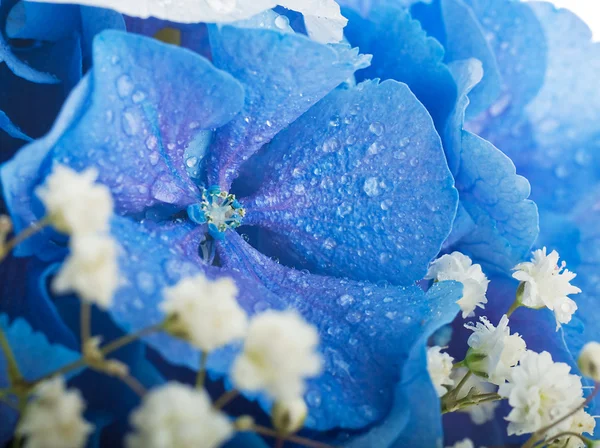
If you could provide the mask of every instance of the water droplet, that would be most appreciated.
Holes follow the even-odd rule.
[[[121,98],[125,98],[130,96],[134,89],[134,85],[131,79],[128,75],[121,75],[117,80],[116,84],[118,93]]]
[[[403,151],[396,151],[393,153],[393,157],[398,160],[404,160],[407,156],[407,154]]]
[[[136,109],[128,108],[123,112],[122,119],[122,128],[125,133],[130,136],[134,136],[140,131],[141,125],[141,119],[139,113]]]
[[[378,142],[373,142],[369,147],[367,151],[369,155],[375,155],[380,152],[381,147]]]
[[[298,184],[294,186],[294,194],[299,195],[303,195],[305,192],[305,188],[303,184]]]
[[[352,207],[351,205],[346,203],[341,203],[337,208],[337,212],[338,216],[342,217],[346,216],[352,212]]]
[[[405,137],[399,141],[398,146],[401,148],[403,148],[409,145],[410,141],[410,139],[409,137]]]
[[[409,163],[412,167],[416,167],[419,163],[419,159],[415,157],[410,159]]]
[[[321,395],[319,391],[313,389],[309,391],[306,395],[306,401],[309,406],[313,407],[317,407],[321,405],[321,401],[322,401]]]
[[[113,112],[111,110],[107,110],[105,114],[106,123],[108,124],[112,123],[114,116]]]
[[[392,258],[390,254],[384,252],[379,255],[379,260],[381,264],[384,264],[388,262]]]
[[[117,65],[120,61],[120,60],[119,56],[115,55],[114,54],[111,58],[111,62],[113,65]]]
[[[143,92],[141,91],[137,91],[133,94],[132,98],[133,102],[137,104],[145,100],[146,96],[147,95]]]
[[[346,142],[347,145],[353,145],[357,140],[356,136],[355,136],[351,134],[347,137]]]
[[[152,294],[155,289],[155,283],[152,274],[145,272],[140,272],[137,276],[137,281],[138,285],[142,292],[148,294]]]
[[[323,248],[329,250],[333,249],[337,244],[336,241],[331,238],[327,238],[324,242],[323,244]]]
[[[186,162],[187,167],[192,168],[197,165],[198,161],[198,158],[193,156],[187,159]]]
[[[390,199],[386,199],[382,201],[380,205],[381,209],[385,211],[389,210],[393,204],[393,201]]]
[[[355,299],[351,295],[347,294],[343,294],[345,295],[340,296],[337,301],[339,305],[344,306],[345,306],[349,305],[353,303]]]
[[[157,148],[158,142],[157,136],[151,135],[146,139],[145,145],[146,143],[146,147],[150,150],[153,150]]]
[[[349,313],[346,315],[346,320],[351,323],[356,323],[360,321],[362,317],[362,315],[358,312],[354,311]]]
[[[280,16],[276,17],[274,22],[277,28],[284,30],[288,28],[289,26],[289,20],[286,16],[282,15],[278,15]]]
[[[155,165],[158,163],[160,157],[159,153],[155,151],[156,152],[152,152],[149,156],[148,155],[150,163],[154,166]]]
[[[336,151],[339,147],[339,143],[338,143],[337,139],[336,139],[332,137],[324,142],[322,148],[323,152],[332,152]]]
[[[363,189],[368,196],[372,197],[376,196],[380,194],[380,191],[378,182],[377,178],[373,177],[370,177],[365,180],[363,187]]]
[[[384,128],[383,124],[379,122],[373,122],[369,127],[369,131],[374,134],[378,136],[382,135]]]

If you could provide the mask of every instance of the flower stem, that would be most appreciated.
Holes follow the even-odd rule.
[[[16,382],[20,381],[23,378],[18,366],[16,359],[12,350],[9,343],[8,339],[5,334],[3,329],[0,326],[0,347],[7,361],[8,375],[11,386]]]
[[[206,374],[206,366],[208,355],[207,351],[202,351],[200,355],[200,362],[199,369],[197,374],[196,383],[196,388],[201,389],[204,387],[205,380]]]
[[[87,343],[91,337],[91,304],[88,302],[82,300],[80,304],[80,336],[81,350],[84,354]]]
[[[0,249],[0,262],[17,246],[24,241],[37,233],[44,228],[49,225],[50,221],[49,217],[45,217],[38,221],[33,223],[3,245]]]
[[[158,331],[162,330],[164,323],[162,322],[148,327],[146,327],[133,333],[124,336],[115,340],[101,348],[101,353],[105,356],[135,341],[143,337]]]
[[[510,307],[506,314],[507,317],[510,317],[520,306],[521,308],[521,303],[517,300],[515,300]]]
[[[216,409],[221,409],[229,403],[240,394],[239,393],[236,389],[231,389],[222,395],[214,402],[213,407]]]
[[[286,440],[296,444],[304,446],[308,448],[333,448],[332,446],[318,442],[305,438],[293,435],[289,435],[282,438],[280,433],[272,429],[258,425],[254,425],[251,430],[259,434],[264,435],[269,437],[280,438],[285,441]]]

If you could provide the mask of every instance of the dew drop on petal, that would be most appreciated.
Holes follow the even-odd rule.
[[[374,197],[380,194],[379,184],[378,181],[376,177],[370,177],[365,180],[365,181],[363,185],[363,189],[368,196],[370,197]]]
[[[134,89],[134,85],[131,79],[128,75],[123,75],[118,78],[116,82],[117,92],[121,98],[125,98],[130,96]]]
[[[370,123],[369,130],[370,132],[378,136],[382,135],[384,128],[383,124],[379,122],[375,122],[371,124]]]

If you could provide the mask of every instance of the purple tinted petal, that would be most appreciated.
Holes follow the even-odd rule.
[[[99,181],[111,187],[117,212],[121,214],[136,214],[156,205],[169,205],[179,209],[195,201],[197,197],[197,189],[188,176],[184,159],[184,151],[192,147],[203,134],[202,130],[221,126],[235,115],[242,103],[242,90],[238,83],[226,73],[218,71],[206,60],[186,50],[163,44],[153,39],[114,31],[105,31],[96,38],[94,46],[93,90],[92,100],[76,125],[57,142],[52,153],[52,161],[66,164],[78,170],[91,166],[100,168]]]
[[[264,176],[259,192],[252,197],[242,201],[247,208],[246,224],[264,227],[275,233],[282,258],[288,253],[295,255],[296,265],[317,273],[372,281],[385,280],[399,284],[410,284],[422,278],[431,259],[436,256],[449,231],[456,212],[457,196],[441,145],[429,114],[404,84],[389,80],[379,84],[373,81],[365,82],[353,89],[334,91],[275,138],[271,144],[249,164]]]
[[[311,323],[317,327],[321,336],[321,349],[325,362],[323,376],[310,381],[306,397],[310,410],[307,427],[322,430],[338,427],[359,428],[381,419],[390,409],[393,399],[393,391],[401,376],[400,369],[408,357],[414,344],[432,331],[441,316],[455,315],[457,310],[456,300],[462,292],[461,286],[453,283],[444,284],[425,294],[418,286],[394,287],[314,275],[284,267],[253,249],[238,234],[230,232],[224,240],[218,243],[218,251],[224,267],[235,270],[263,285],[281,299],[278,303],[270,303],[267,297],[263,302],[252,306],[241,299],[244,306],[251,314],[265,308],[295,308]]]
[[[244,85],[246,96],[244,109],[233,121],[218,131],[211,149],[209,184],[217,184],[228,190],[241,164],[283,129],[333,89],[352,75],[354,71],[365,66],[369,59],[345,45],[325,45],[312,41],[305,36],[268,29],[256,29],[225,26],[218,28],[213,26],[210,30],[214,64],[218,67],[229,72]]]

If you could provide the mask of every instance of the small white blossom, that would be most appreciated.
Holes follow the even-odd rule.
[[[305,402],[301,397],[283,402],[276,402],[272,410],[272,420],[274,428],[281,434],[291,434],[300,430],[304,425],[308,413],[308,409]]]
[[[119,272],[117,260],[117,244],[110,236],[84,234],[71,237],[69,247],[71,252],[63,264],[61,269],[53,281],[52,286],[53,291],[58,294],[77,293],[82,300],[95,304],[105,310],[112,305],[114,292],[116,291],[119,281]]]
[[[496,328],[486,317],[481,317],[479,322],[474,325],[470,322],[464,326],[474,332],[468,339],[469,350],[466,357],[467,365],[475,374],[486,377],[492,384],[502,385],[510,375],[511,367],[517,364],[526,351],[526,343],[517,333],[510,335],[508,316],[504,315]]]
[[[425,279],[431,279],[439,281],[451,280],[463,283],[463,296],[457,302],[461,309],[463,318],[473,315],[476,307],[483,308],[487,301],[486,294],[489,282],[486,276],[483,272],[479,264],[473,264],[471,258],[459,252],[452,252],[454,253],[444,255],[431,263]]]
[[[428,347],[427,354],[427,367],[429,375],[439,397],[444,396],[449,390],[443,386],[453,386],[454,382],[450,377],[452,370],[454,358],[447,353],[441,353],[442,348],[438,346]]]
[[[520,299],[521,304],[527,307],[537,309],[546,307],[554,312],[558,329],[562,323],[568,323],[577,308],[576,303],[567,295],[581,293],[580,289],[569,283],[575,278],[576,274],[566,269],[564,260],[559,267],[559,254],[554,250],[548,255],[545,247],[533,252],[533,258],[528,262],[521,263],[514,267],[513,277],[521,282],[522,293]]]
[[[578,359],[578,366],[583,376],[590,378],[596,381],[600,381],[600,343],[596,342],[589,342],[582,349]]]
[[[79,448],[85,446],[88,436],[93,430],[93,426],[83,419],[82,415],[85,408],[85,404],[78,390],[66,390],[64,380],[61,376],[41,382],[36,388],[33,399],[28,405],[16,430],[17,434],[26,437],[24,448]]]
[[[474,445],[471,439],[467,438],[457,442],[453,445],[447,448],[474,448]]]
[[[469,414],[472,422],[476,425],[482,425],[494,419],[496,409],[499,405],[499,401],[490,401],[470,406],[464,409],[460,409],[459,412],[463,412]],[[478,395],[497,392],[497,386],[484,380],[480,377],[475,375],[471,375],[464,384],[457,396],[458,401],[463,398],[474,388]],[[467,373],[469,369],[463,368],[454,369],[451,377],[456,383],[462,379]]]
[[[595,428],[595,419],[582,409],[573,416],[573,420],[569,432],[580,434],[586,433],[592,436]],[[551,448],[585,448],[586,446],[580,438],[573,436],[567,436],[565,437],[561,437],[553,441],[549,446]]]
[[[212,403],[207,393],[202,389],[196,389],[186,385],[171,382],[150,392],[144,397],[141,407],[132,413],[130,420],[134,433],[127,436],[126,441],[127,448],[163,448],[167,447],[188,448],[215,448],[220,446],[234,434],[232,425],[226,415],[212,407]]]
[[[557,421],[582,404],[584,400],[581,380],[579,376],[570,374],[570,368],[567,364],[553,361],[551,356],[548,352],[536,353],[528,350],[521,359],[519,365],[513,368],[508,382],[500,386],[499,391],[500,395],[507,398],[512,410],[506,418],[509,422],[508,429],[508,435],[518,435],[532,433],[544,427]],[[547,436],[551,437],[561,432],[567,431],[573,426],[574,417],[569,417],[548,431]]]
[[[253,318],[250,323],[242,354],[236,359],[232,372],[232,380],[239,389],[251,391],[265,390],[269,395],[277,401],[286,401],[295,399],[301,396],[305,389],[305,378],[317,376],[322,370],[322,360],[316,349],[319,342],[319,336],[316,329],[305,321],[297,312],[289,310],[284,312],[272,311],[267,311]]]
[[[91,168],[79,173],[65,166],[56,165],[44,184],[36,189],[36,194],[45,206],[47,215],[51,222],[52,226],[61,232],[72,235],[101,232],[107,231],[109,225],[109,220],[113,212],[113,200],[109,189],[104,185],[95,183],[98,173],[96,169]]]
[[[165,301],[159,306],[167,315],[167,330],[175,335],[184,339],[205,352],[209,352],[244,336],[247,328],[247,316],[236,300],[237,292],[236,284],[229,278],[223,278],[212,281],[202,274],[184,279],[172,287],[164,290]]]
[[[164,20],[183,23],[228,23],[249,18],[259,13],[280,5],[286,8],[303,14],[308,35],[314,40],[325,43],[338,42],[343,38],[343,29],[348,21],[341,14],[340,8],[335,0],[178,0],[177,4],[171,5],[163,0],[38,0],[43,2],[60,3],[76,3],[84,5],[113,9],[119,12],[130,16],[143,18],[154,17]]]

